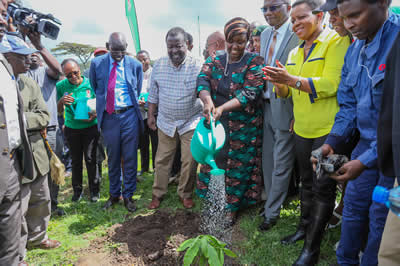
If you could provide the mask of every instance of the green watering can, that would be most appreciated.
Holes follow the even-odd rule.
[[[148,92],[146,93],[141,93],[139,97],[139,100],[143,100],[143,101],[147,102],[149,93]]]
[[[73,105],[70,105],[72,110],[74,114],[74,119],[79,120],[85,120],[89,119],[89,108],[87,104],[87,101],[90,99],[86,97],[80,97],[75,99],[76,104],[76,108],[73,107]]]
[[[211,174],[216,176],[218,175],[222,175],[226,172],[223,170],[218,168],[215,161],[215,156],[224,146],[226,137],[224,127],[218,120],[216,123],[211,115],[210,120],[210,124],[208,124],[207,120],[203,117],[198,124],[193,135],[191,143],[191,152],[193,157],[198,163],[203,164],[208,164],[212,169]]]

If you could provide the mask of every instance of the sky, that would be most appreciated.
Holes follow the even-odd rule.
[[[263,0],[173,0],[135,0],[142,49],[149,50],[152,60],[166,55],[165,35],[169,29],[175,26],[181,26],[194,37],[194,45],[193,54],[200,57],[199,53],[204,47],[207,36],[217,30],[223,32],[223,28],[226,22],[233,17],[240,16],[246,18],[249,22],[256,21],[266,23],[260,8],[263,4]],[[96,46],[104,46],[111,32],[117,31],[122,32],[128,37],[128,51],[134,53],[134,47],[128,23],[125,14],[125,0],[115,0],[111,1],[99,0],[69,0],[65,1],[53,0],[21,0],[25,5],[43,13],[51,13],[62,22],[60,34],[56,41],[45,39],[44,43],[46,47],[51,48],[63,41],[74,42]],[[400,6],[400,0],[393,0],[393,5]],[[200,16],[200,34],[199,36],[197,19]]]
[[[199,41],[202,50],[208,35],[217,30],[223,32],[223,28],[226,22],[233,17],[240,16],[246,18],[249,22],[258,21],[265,24],[265,20],[260,9],[263,4],[263,0],[200,0],[135,0],[141,43],[141,48],[149,51],[153,60],[166,55],[165,35],[169,29],[175,26],[181,26],[194,37],[194,45],[193,54],[199,56]],[[125,0],[102,1],[96,0],[70,0],[66,1],[50,0],[22,0],[24,4],[42,13],[51,13],[62,22],[61,30],[58,39],[55,41],[43,38],[45,46],[49,48],[55,47],[60,41],[75,42],[97,46],[104,46],[110,33],[116,31],[122,32],[127,36],[129,53],[135,51],[128,23],[125,14]],[[198,15],[200,19],[200,39],[198,31]],[[108,5],[104,3],[113,3]]]

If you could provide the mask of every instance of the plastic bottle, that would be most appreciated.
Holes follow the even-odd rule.
[[[400,186],[394,188],[390,190],[384,187],[380,186],[376,186],[373,192],[373,200],[376,202],[384,204],[394,213],[398,216],[400,217]]]

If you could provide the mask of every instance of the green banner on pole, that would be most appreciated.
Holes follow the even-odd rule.
[[[125,0],[125,3],[126,15],[131,32],[131,33],[135,47],[136,53],[141,50],[138,22],[136,12],[135,3],[134,5],[134,0]]]

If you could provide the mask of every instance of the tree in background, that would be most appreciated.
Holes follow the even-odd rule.
[[[96,47],[90,45],[75,43],[65,42],[61,42],[54,48],[50,50],[56,55],[59,56],[63,56],[72,55],[78,58],[80,61],[84,69],[86,69],[89,61]]]

